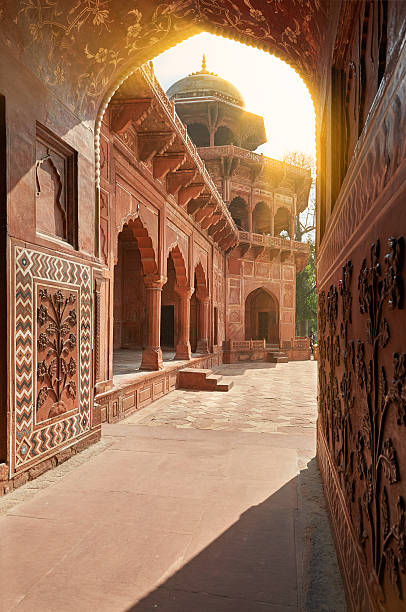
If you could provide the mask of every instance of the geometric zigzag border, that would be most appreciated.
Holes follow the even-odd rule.
[[[14,368],[15,382],[12,419],[13,442],[11,446],[10,464],[15,472],[23,470],[40,460],[59,447],[67,446],[91,428],[90,384],[91,380],[91,327],[92,323],[91,300],[91,267],[58,256],[14,245],[14,265],[15,297],[13,306],[15,331]],[[34,280],[41,281],[41,284],[68,284],[80,290],[80,303],[78,315],[78,326],[80,343],[79,360],[79,384],[78,395],[79,401],[77,412],[50,424],[34,428],[34,364],[35,360],[34,331],[35,320],[34,305]]]

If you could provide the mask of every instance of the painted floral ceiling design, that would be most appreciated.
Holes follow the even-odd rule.
[[[23,61],[76,112],[83,117],[92,118],[103,97],[119,76],[193,34],[203,30],[214,32],[270,51],[296,68],[311,87],[315,82],[321,50],[326,36],[328,17],[326,8],[330,1],[312,0],[175,0],[171,2],[158,0],[0,0],[0,38]]]

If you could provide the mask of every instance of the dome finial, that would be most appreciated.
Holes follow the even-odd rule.
[[[203,53],[202,60],[202,72],[207,72],[206,67],[206,60],[205,53]]]

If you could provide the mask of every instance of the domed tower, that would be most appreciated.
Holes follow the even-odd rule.
[[[207,70],[204,54],[201,70],[179,80],[170,87],[167,92],[168,98],[175,102],[178,115],[187,126],[189,135],[197,147],[219,146],[232,144],[252,151],[266,141],[266,136],[263,118],[245,110],[245,105],[242,95],[235,86],[217,75]]]
[[[305,267],[309,254],[308,245],[294,240],[297,214],[306,208],[311,181],[310,172],[257,153],[255,149],[267,140],[263,118],[246,110],[242,95],[234,85],[207,70],[204,56],[201,70],[179,80],[168,89],[167,95],[174,103],[178,114],[187,127],[188,132],[229,210],[239,231],[239,245],[230,252],[227,258],[226,282],[227,288],[226,336],[230,343],[230,352],[225,355],[226,360],[236,360],[233,342],[238,341],[240,347],[253,342],[264,342],[292,350],[295,334],[295,310],[296,272]]]

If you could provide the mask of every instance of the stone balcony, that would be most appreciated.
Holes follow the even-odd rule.
[[[298,271],[302,270],[305,266],[308,260],[310,252],[308,244],[301,242],[263,234],[251,233],[247,231],[239,231],[239,245],[242,255],[245,255],[249,250],[255,259],[267,249],[269,250],[270,259],[274,259],[279,255],[282,262],[290,258],[294,258]]]

